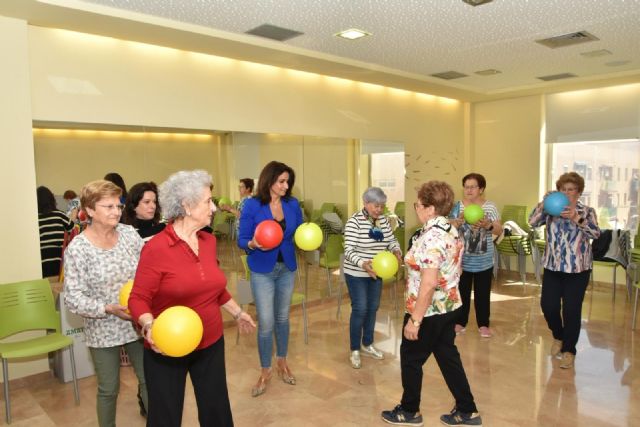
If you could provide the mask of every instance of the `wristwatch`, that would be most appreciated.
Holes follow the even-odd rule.
[[[413,326],[418,327],[421,325],[422,321],[423,320],[417,321],[412,318],[414,317],[410,317],[410,320],[413,325]]]

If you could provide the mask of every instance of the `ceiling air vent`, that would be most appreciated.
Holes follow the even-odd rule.
[[[246,34],[254,35],[278,41],[285,41],[299,36],[305,33],[276,26],[269,24],[264,24],[250,30],[246,31]]]
[[[451,80],[460,78],[465,77],[468,75],[454,71],[446,71],[448,72],[443,72],[439,73],[431,74],[432,77],[435,77],[447,80]]]
[[[476,71],[475,74],[482,76],[489,76],[499,74],[502,72],[496,69],[486,69],[484,70]]]
[[[572,73],[562,73],[560,74],[550,75],[538,77],[537,78],[544,81],[550,81],[563,79],[576,77],[578,76]]]
[[[477,6],[488,3],[494,1],[492,0],[461,0],[465,3],[475,7],[476,6]]]
[[[582,31],[573,33],[557,36],[545,39],[536,40],[536,42],[552,49],[569,46],[577,44],[599,40],[600,39],[591,34],[585,31]]]

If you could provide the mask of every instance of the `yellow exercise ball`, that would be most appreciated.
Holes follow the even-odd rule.
[[[132,290],[133,284],[133,280],[130,280],[127,282],[121,287],[119,295],[119,304],[122,306],[128,307],[128,302],[130,294]],[[129,312],[128,308],[127,310],[126,309],[127,313]]]
[[[388,251],[382,251],[374,256],[372,263],[372,267],[377,276],[385,280],[393,278],[398,270],[399,266],[398,260],[395,255]]]
[[[152,338],[156,347],[158,347],[165,355],[173,357],[182,357],[192,352],[200,344],[203,334],[203,326],[201,318],[193,309],[183,306],[173,306],[163,311],[154,321],[152,329]]]
[[[312,251],[318,249],[322,243],[323,239],[323,234],[321,228],[315,223],[308,222],[300,225],[297,229],[294,235],[294,239],[297,246],[301,249],[307,251]]]

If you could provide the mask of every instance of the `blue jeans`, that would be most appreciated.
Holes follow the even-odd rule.
[[[251,286],[257,310],[258,328],[258,345],[261,367],[266,368],[271,367],[271,363],[273,347],[273,335],[275,331],[277,357],[287,357],[289,330],[289,313],[294,284],[294,272],[289,270],[283,262],[276,263],[272,272],[264,274],[251,271]]]
[[[361,342],[365,347],[373,344],[376,315],[380,301],[382,286],[382,280],[368,277],[358,277],[345,274],[346,282],[350,296],[352,309],[350,319],[350,343],[351,351],[359,350]]]

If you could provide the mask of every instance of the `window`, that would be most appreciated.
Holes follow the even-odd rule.
[[[582,176],[585,180],[585,188],[581,197],[582,202],[594,208],[597,214],[600,227],[605,228],[623,228],[630,229],[634,234],[638,226],[638,202],[640,186],[640,173],[638,166],[640,162],[640,140],[625,140],[623,141],[604,141],[561,143],[553,144],[551,168],[552,184],[556,181],[561,174],[573,170]],[[567,165],[571,165],[573,169],[569,170]]]

